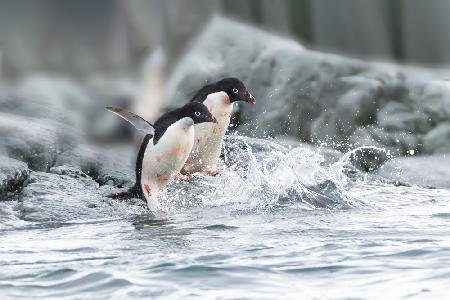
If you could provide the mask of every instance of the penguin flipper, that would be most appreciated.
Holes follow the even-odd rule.
[[[124,119],[130,123],[137,129],[153,136],[155,134],[155,130],[152,124],[151,124],[147,121],[138,115],[119,107],[105,107],[107,110],[115,114]]]

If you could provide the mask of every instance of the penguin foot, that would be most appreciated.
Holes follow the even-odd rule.
[[[203,173],[210,176],[216,176],[220,173],[221,173],[222,170],[220,169],[206,169],[208,170],[204,170]]]
[[[190,180],[191,177],[189,175],[183,174],[180,172],[178,172],[176,176],[176,178],[183,181],[187,181]]]

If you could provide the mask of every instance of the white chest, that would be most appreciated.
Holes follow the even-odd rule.
[[[144,194],[148,202],[157,192],[171,181],[181,169],[186,161],[192,149],[194,141],[194,126],[191,118],[184,118],[189,120],[182,119],[171,125],[160,139],[156,145],[153,145],[153,140],[150,140],[144,155],[142,164],[141,185]]]
[[[224,92],[210,94],[204,103],[208,108],[211,113],[216,119],[218,123],[204,123],[195,125],[195,136],[193,149],[184,167],[186,171],[191,173],[196,172],[201,172],[209,169],[213,169],[216,167],[220,154],[224,137],[229,125],[233,107],[232,103],[229,102],[228,97]]]

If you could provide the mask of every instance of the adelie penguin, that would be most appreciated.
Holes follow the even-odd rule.
[[[191,100],[191,103],[199,102],[204,104],[215,118],[217,122],[213,124],[207,123],[195,125],[195,137],[194,144],[192,151],[183,168],[183,173],[189,173],[202,172],[211,175],[217,175],[219,171],[217,168],[217,163],[220,155],[224,137],[229,125],[234,102],[241,101],[247,102],[253,104],[255,103],[255,99],[249,92],[241,80],[230,77],[205,86],[198,91]]]
[[[186,161],[191,151],[194,144],[194,124],[208,123],[216,123],[216,120],[204,104],[196,102],[190,102],[182,107],[163,114],[153,125],[137,115],[121,108],[111,107],[105,107],[110,111],[118,115],[128,121],[137,129],[147,133],[141,145],[136,162],[136,185],[128,192],[122,194],[129,196],[134,193],[134,196],[138,196],[146,200],[149,210],[156,214],[161,213],[161,206],[158,197],[159,191],[165,186],[172,181],[175,176],[179,173]]]

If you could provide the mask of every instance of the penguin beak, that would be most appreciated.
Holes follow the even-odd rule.
[[[211,118],[211,122],[213,123],[217,123],[217,119],[213,116]]]
[[[254,97],[254,96],[249,93],[248,94],[246,101],[247,102],[251,104],[255,104],[256,102],[255,98]]]

